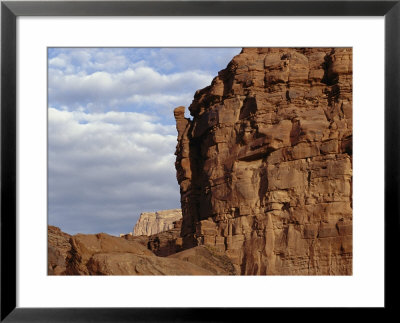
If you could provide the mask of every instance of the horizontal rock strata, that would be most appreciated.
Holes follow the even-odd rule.
[[[185,107],[177,107],[174,112],[178,133],[176,156],[177,181],[180,185],[183,219],[181,232],[184,250],[199,245],[210,246],[228,255],[241,275],[352,275],[352,48],[245,48],[215,77],[210,86],[196,92],[189,109],[193,119],[184,118]]]
[[[182,213],[181,209],[173,209],[169,210],[164,210],[153,212],[144,212],[140,214],[140,217],[134,228],[133,235],[135,236],[146,235],[148,236],[156,234],[160,232],[166,231],[174,228],[174,222],[180,220],[182,217]]]

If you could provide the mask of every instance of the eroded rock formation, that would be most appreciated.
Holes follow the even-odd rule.
[[[153,212],[144,212],[140,214],[140,217],[134,228],[133,235],[135,236],[146,235],[148,236],[156,234],[160,232],[166,231],[174,228],[174,222],[180,220],[182,217],[182,213],[181,209],[172,209],[168,210],[164,210]]]
[[[177,221],[173,222],[174,228],[154,234],[149,236],[141,235],[139,236],[125,235],[122,237],[128,240],[136,241],[147,247],[150,250],[157,256],[165,257],[174,254],[183,250],[181,234],[181,227],[182,219]]]
[[[177,107],[174,112],[178,133],[176,168],[178,181],[180,185],[183,220],[181,233],[185,249],[200,245],[211,246],[228,254],[239,274],[314,275],[352,275],[352,48],[244,48],[214,80],[211,85],[197,92],[189,108],[193,121],[184,117],[185,107]]]
[[[198,246],[193,248],[188,249],[181,252],[170,255],[168,258],[184,260],[194,264],[209,271],[214,275],[238,275],[234,265],[229,257],[223,252],[212,247],[208,246]]]
[[[52,226],[48,226],[48,275],[64,275],[66,268],[66,262],[67,254],[71,247],[69,240],[71,236],[66,233],[61,231],[58,227]]]
[[[91,235],[79,234],[75,235],[70,238],[71,249],[68,253],[66,274],[69,275],[217,275],[227,275],[232,273],[227,270],[234,266],[227,259],[215,252],[204,250],[193,250],[192,254],[201,254],[201,260],[184,255],[180,257],[175,254],[175,257],[158,257],[145,246],[134,240],[129,240],[101,233]]]

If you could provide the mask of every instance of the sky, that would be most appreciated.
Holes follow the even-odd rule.
[[[180,197],[175,168],[175,150],[177,138],[173,109],[181,105],[188,107],[192,101],[195,91],[209,85],[220,70],[225,68],[231,59],[240,52],[240,48],[48,48],[48,224],[60,227],[63,231],[71,234],[104,232],[114,235],[131,232],[141,212],[152,212],[165,209],[180,208]]]

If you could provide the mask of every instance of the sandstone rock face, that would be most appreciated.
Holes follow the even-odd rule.
[[[158,233],[154,235],[149,236],[147,245],[148,249],[158,256],[165,257],[174,254],[183,250],[183,243],[182,239],[180,235],[181,231],[181,225],[182,221],[180,220],[174,222],[174,228],[169,230]]]
[[[191,262],[174,258],[168,258],[158,257],[144,246],[138,242],[108,235],[103,233],[91,235],[78,234],[70,238],[71,248],[68,255],[66,274],[69,275],[214,275],[214,271],[203,268]]]
[[[130,253],[139,256],[154,256],[154,254],[144,246],[139,243],[116,237],[103,233],[97,234],[79,234],[72,236],[70,240],[71,248],[67,258],[67,268],[66,273],[70,275],[88,275],[92,272],[88,266],[92,263],[91,259],[94,255],[103,254],[128,254]]]
[[[225,253],[208,246],[197,246],[169,256],[168,258],[178,259],[182,260],[187,261],[196,265],[209,271],[214,275],[237,275],[234,265],[229,257],[225,255]]]
[[[121,238],[102,233],[98,234],[79,234],[72,236],[63,232],[59,228],[50,226],[48,228],[48,275],[55,275],[232,275],[236,273],[232,262],[227,256],[211,248],[202,246],[181,252],[182,249],[179,220],[173,229],[150,236],[138,236],[126,235]]]
[[[182,217],[182,213],[181,209],[173,209],[169,210],[163,210],[155,212],[144,212],[140,214],[140,217],[134,228],[133,235],[135,236],[146,235],[148,236],[156,234],[160,232],[166,231],[174,228],[174,222],[180,220]]]
[[[165,257],[174,254],[183,250],[182,245],[182,239],[180,235],[181,230],[181,226],[182,220],[178,220],[173,223],[174,228],[154,234],[150,236],[146,236],[142,235],[138,236],[124,235],[123,238],[134,241],[138,242],[145,246],[150,250],[156,255],[161,257]]]
[[[214,275],[214,273],[186,261],[182,261],[178,259],[172,259],[153,256],[154,257],[136,255],[131,253],[114,253],[110,254],[95,254],[86,265],[90,275]]]
[[[58,227],[52,226],[48,226],[48,275],[65,275],[67,253],[71,248],[69,241],[70,235],[61,231]]]
[[[193,121],[184,117],[185,107],[177,107],[174,112],[178,133],[176,168],[178,181],[180,185],[183,220],[181,233],[185,249],[200,245],[211,246],[229,256],[239,274],[252,275],[352,275],[352,48],[244,48],[214,80],[211,85],[197,92],[189,108]]]

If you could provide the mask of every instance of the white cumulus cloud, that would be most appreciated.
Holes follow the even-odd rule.
[[[49,102],[54,106],[67,106],[73,110],[80,105],[90,112],[96,112],[128,106],[135,104],[132,109],[138,106],[144,106],[149,110],[158,113],[172,113],[173,105],[188,105],[193,97],[193,90],[207,86],[212,80],[212,75],[199,71],[193,71],[169,74],[161,74],[152,68],[139,66],[135,68],[130,68],[121,72],[115,73],[100,71],[90,74],[65,74],[60,70],[49,69]]]
[[[93,114],[65,111],[49,108],[48,118],[49,140],[49,198],[52,202],[48,207],[52,215],[50,223],[61,226],[64,230],[71,233],[104,231],[114,234],[129,232],[135,223],[140,212],[157,210],[157,206],[161,204],[168,208],[179,208],[179,188],[176,181],[174,164],[175,160],[176,132],[173,126],[160,125],[153,117],[144,114],[129,112],[112,112]]]
[[[78,232],[87,233],[105,232],[115,234],[131,231],[140,212],[180,207],[179,187],[177,183],[174,164],[175,160],[176,132],[172,109],[181,105],[188,106],[192,101],[195,91],[209,85],[219,70],[224,69],[232,57],[241,51],[237,48],[48,48],[48,224],[60,226],[62,230],[73,234]]]

